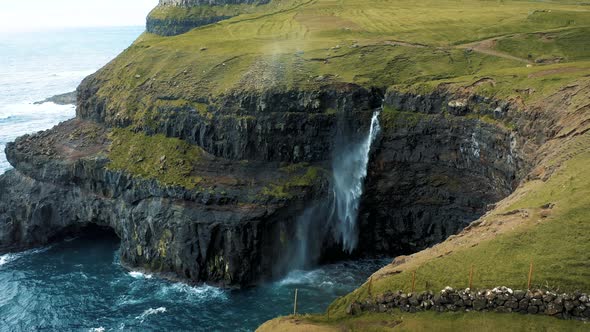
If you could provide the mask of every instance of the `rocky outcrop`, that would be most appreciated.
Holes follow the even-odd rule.
[[[45,99],[46,100],[36,102],[33,104],[41,104],[45,103],[50,102],[54,103],[58,105],[76,105],[77,95],[76,91],[56,95]]]
[[[238,6],[243,5],[260,5],[267,4],[271,0],[160,0],[158,7],[151,12],[147,19],[146,26],[147,32],[165,36],[172,36],[182,34],[198,27],[218,22],[239,15],[243,9]],[[172,6],[173,10],[169,10]]]
[[[155,34],[162,36],[173,36],[185,33],[195,28],[215,23],[233,17],[229,15],[214,15],[212,16],[205,16],[174,18],[176,17],[162,18],[157,18],[149,16],[146,21],[146,31]]]
[[[499,287],[491,289],[472,290],[468,288],[464,290],[458,290],[448,287],[437,294],[429,291],[420,293],[388,292],[378,295],[374,299],[363,302],[354,302],[347,307],[347,315],[358,315],[364,311],[371,312],[388,312],[396,308],[405,312],[438,311],[436,312],[479,311],[505,313],[516,312],[524,314],[538,314],[567,319],[581,319],[586,320],[590,319],[590,297],[586,294],[577,292],[568,294],[549,291],[540,289],[534,290],[515,290],[505,287]]]

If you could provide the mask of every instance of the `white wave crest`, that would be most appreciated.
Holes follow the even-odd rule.
[[[15,261],[25,256],[41,253],[45,252],[51,248],[51,246],[47,247],[29,250],[23,252],[17,253],[10,253],[3,255],[0,256],[0,267]]]
[[[183,297],[192,301],[196,301],[227,300],[227,293],[222,289],[207,285],[196,286],[192,286],[182,283],[174,283],[172,284],[163,285],[158,292],[158,296],[163,299],[168,299],[171,297]]]
[[[11,262],[15,260],[16,258],[14,254],[7,254],[0,256],[0,266],[4,265]]]
[[[153,276],[150,274],[145,274],[141,272],[133,271],[132,271],[128,273],[130,276],[136,279],[151,279]]]
[[[164,313],[168,310],[164,307],[160,307],[155,309],[154,308],[150,308],[144,311],[141,315],[136,317],[136,319],[140,320],[141,322],[145,321],[146,318],[152,315],[161,314],[159,313]]]
[[[104,332],[107,330],[103,327],[99,327],[97,328],[92,328],[88,331],[93,332]]]

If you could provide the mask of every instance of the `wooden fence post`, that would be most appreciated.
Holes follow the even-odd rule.
[[[411,293],[414,293],[415,288],[416,272],[417,271],[413,271],[412,276],[412,284]]]
[[[531,288],[532,279],[533,275],[533,262],[531,259],[530,264],[528,278],[527,289],[530,290]]]
[[[297,316],[297,307],[298,293],[298,289],[295,290],[294,305],[294,316]]]

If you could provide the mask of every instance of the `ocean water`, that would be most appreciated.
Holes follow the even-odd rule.
[[[298,289],[299,312],[323,312],[332,300],[349,292],[366,280],[369,274],[385,262],[378,260],[369,260],[338,263],[307,271],[294,271],[281,280],[245,290],[225,290],[205,285],[193,287],[182,283],[174,283],[149,275],[125,270],[119,263],[118,241],[116,237],[105,234],[83,237],[58,243],[48,247],[20,253],[0,256],[0,331],[253,331],[263,322],[279,315],[286,315],[292,312],[294,289]]]
[[[299,289],[299,313],[323,312],[335,298],[346,294],[361,284],[374,271],[387,263],[383,260],[368,260],[333,264],[306,271],[294,271],[281,280],[245,290],[226,290],[204,285],[195,287],[163,280],[153,276],[126,270],[119,263],[119,240],[112,234],[91,234],[25,252],[0,255],[0,332],[9,331],[251,331],[269,318],[292,313],[294,289]],[[62,106],[51,103],[36,105],[32,103],[57,94],[73,91],[83,78],[105,64],[131,43],[144,29],[138,27],[55,31],[0,36],[0,163],[0,174],[10,168],[3,153],[6,143],[21,135],[50,128],[59,122],[74,117],[74,106]]]
[[[58,94],[74,91],[83,78],[99,69],[132,43],[143,31],[143,27],[54,30],[42,32],[10,33],[0,34],[0,174],[10,167],[4,154],[6,143],[12,141],[17,137],[27,133],[48,129],[60,122],[74,117],[75,109],[73,105],[62,106],[51,103],[35,105],[33,103]]]

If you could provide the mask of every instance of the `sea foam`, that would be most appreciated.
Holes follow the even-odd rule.
[[[0,256],[0,267],[15,261],[25,256],[41,253],[45,252],[51,248],[51,246],[47,247],[29,250],[23,252],[15,253],[10,253],[3,255]]]
[[[150,308],[144,311],[141,315],[136,317],[136,319],[140,320],[141,322],[145,321],[146,318],[152,315],[161,314],[159,313],[164,313],[168,310],[164,307],[160,307],[155,309],[154,308]]]
[[[157,296],[162,299],[167,299],[174,296],[175,298],[182,297],[188,300],[195,302],[216,301],[228,299],[228,294],[222,289],[207,285],[193,286],[178,282],[180,283],[175,283],[163,285],[157,292]]]
[[[141,272],[133,271],[132,271],[128,273],[130,276],[136,279],[151,279],[153,276],[150,274],[145,274]]]

